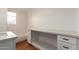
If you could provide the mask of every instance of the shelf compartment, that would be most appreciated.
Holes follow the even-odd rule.
[[[32,40],[31,41],[33,45],[40,49],[47,50],[57,50],[57,36],[52,34],[40,32],[34,31],[33,30],[31,34]]]

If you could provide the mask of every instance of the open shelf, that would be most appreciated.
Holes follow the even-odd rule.
[[[43,50],[56,50],[57,48],[57,47],[52,45],[45,42],[36,40],[37,41],[32,41],[32,44],[36,47]]]
[[[31,34],[31,39],[32,45],[33,45],[38,48],[44,50],[57,50],[57,36],[52,34],[40,32],[34,31],[32,31]]]

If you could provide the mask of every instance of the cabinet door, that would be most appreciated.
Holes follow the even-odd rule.
[[[15,39],[8,39],[4,40],[1,40],[0,43],[0,50],[15,50],[16,48],[16,46]]]
[[[5,8],[0,8],[0,32],[4,32],[7,31],[7,9]]]

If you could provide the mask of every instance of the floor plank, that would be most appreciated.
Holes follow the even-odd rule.
[[[38,50],[38,49],[30,44],[26,41],[21,41],[23,42],[16,43],[16,50]]]

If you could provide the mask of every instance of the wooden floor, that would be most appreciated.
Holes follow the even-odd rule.
[[[30,44],[26,41],[21,41],[23,42],[16,43],[16,50],[38,50],[38,49]]]

